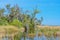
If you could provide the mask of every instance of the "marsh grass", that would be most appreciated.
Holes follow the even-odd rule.
[[[43,34],[48,37],[53,36],[51,35],[56,36],[60,35],[59,32],[60,34],[60,27],[41,27],[37,28],[38,30],[38,34],[39,36]],[[40,32],[41,32],[41,33],[40,34]],[[58,32],[58,33],[57,34],[57,32]]]

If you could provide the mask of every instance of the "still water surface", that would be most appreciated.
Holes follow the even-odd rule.
[[[41,36],[37,36],[37,33],[35,37],[23,36],[22,36],[20,40],[60,40],[60,36],[56,36],[56,37],[53,36],[47,37],[43,35]],[[4,40],[9,40],[7,37],[5,38],[2,39]]]
[[[21,40],[60,40],[60,37],[59,36],[55,37],[54,36],[48,37],[47,37],[43,35],[38,37],[37,34],[36,36],[32,38],[33,37],[22,37]]]

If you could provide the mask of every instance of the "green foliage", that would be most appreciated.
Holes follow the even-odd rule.
[[[3,16],[0,20],[0,25],[8,25],[7,19],[4,17]]]
[[[8,25],[8,22],[7,21],[1,20],[0,23],[0,25]]]
[[[9,25],[12,25],[18,27],[18,28],[24,27],[25,28],[25,27],[28,27],[29,29],[25,31],[28,31],[29,33],[34,33],[35,32],[35,27],[37,24],[40,25],[42,20],[44,20],[41,18],[42,20],[39,20],[36,18],[36,14],[38,14],[39,13],[39,10],[36,9],[32,12],[32,14],[27,14],[27,11],[25,12],[23,10],[21,11],[21,9],[18,7],[18,5],[14,5],[13,7],[10,7],[9,3],[8,5],[6,5],[6,8],[3,8],[0,10],[0,25],[8,25],[9,24]],[[20,32],[19,35],[16,37],[17,39],[16,40],[19,40],[20,37]],[[4,13],[8,13],[7,15],[4,15]],[[11,30],[9,30],[10,32],[9,33],[11,33]],[[7,9],[6,11],[5,9]],[[31,13],[31,12],[30,13]],[[25,14],[24,14],[25,13]],[[40,22],[40,23],[39,22]],[[18,38],[17,37],[18,37]]]
[[[18,27],[22,27],[23,26],[22,22],[17,19],[14,19],[10,24]]]
[[[21,40],[21,38],[23,34],[24,33],[19,32],[18,34],[14,36],[14,40]]]

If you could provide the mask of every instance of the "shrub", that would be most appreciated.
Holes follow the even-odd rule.
[[[14,19],[10,24],[18,27],[22,27],[23,26],[21,21],[17,20],[19,19]]]

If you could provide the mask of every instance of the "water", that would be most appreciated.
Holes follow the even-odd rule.
[[[21,38],[21,40],[60,40],[60,37],[58,36],[54,37],[53,35],[49,37],[42,35],[43,36],[38,36],[37,33],[35,37],[28,37],[26,36]]]
[[[40,36],[39,37],[36,33],[36,36],[32,37],[30,37],[27,35],[28,36],[23,36],[23,34],[20,40],[60,40],[60,36],[56,36],[54,37],[53,35],[48,37],[44,35]],[[1,40],[9,40],[8,37],[6,37]]]
[[[33,37],[35,38],[23,37],[22,36],[21,40],[60,40],[60,37],[56,37],[50,36],[52,37],[47,37],[43,35],[43,36],[38,37],[38,36]],[[8,40],[10,39],[4,38],[2,39],[4,40]]]
[[[19,40],[60,40],[60,36],[56,36],[50,35],[52,36],[47,36],[43,34],[39,36],[38,35],[38,31],[36,31],[36,33],[34,37],[31,37],[32,35],[29,36],[28,33],[22,33],[25,34],[18,38],[22,38]],[[9,38],[7,37],[5,37],[1,40],[9,40]],[[24,36],[25,35],[27,36]],[[11,40],[11,39],[10,38],[10,40]]]

